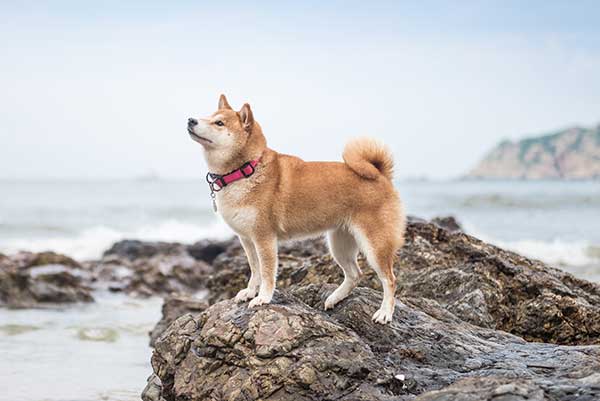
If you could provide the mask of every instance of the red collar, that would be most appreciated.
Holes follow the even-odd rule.
[[[226,174],[222,175],[217,174],[213,173],[207,173],[206,179],[208,183],[211,190],[211,195],[215,192],[219,191],[229,184],[243,178],[249,178],[255,171],[255,167],[259,164],[260,158],[245,163],[240,167]]]

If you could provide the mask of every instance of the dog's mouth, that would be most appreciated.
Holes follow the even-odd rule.
[[[188,127],[187,131],[192,138],[193,139],[197,139],[208,143],[212,143],[214,142],[204,137],[198,135],[192,131],[192,129]]]

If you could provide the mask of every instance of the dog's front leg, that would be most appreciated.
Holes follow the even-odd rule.
[[[239,236],[241,244],[246,254],[251,271],[251,275],[248,283],[247,288],[240,290],[235,297],[235,302],[242,302],[254,298],[257,294],[261,282],[260,265],[256,249],[252,240],[247,237]]]
[[[260,275],[261,281],[258,296],[251,300],[248,307],[253,307],[268,303],[271,301],[275,287],[278,263],[277,256],[277,239],[274,237],[254,238],[254,245],[258,256],[260,267]]]

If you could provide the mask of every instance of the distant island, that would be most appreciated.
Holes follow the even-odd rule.
[[[600,124],[594,128],[573,127],[550,134],[525,139],[515,142],[504,140],[493,149],[463,178],[505,179],[600,179]]]

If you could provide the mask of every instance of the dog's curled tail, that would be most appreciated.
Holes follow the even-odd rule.
[[[343,152],[343,158],[345,163],[356,173],[362,177],[368,179],[375,180],[381,175],[392,181],[393,176],[393,158],[391,152],[388,147],[374,139],[370,138],[357,138],[347,143]]]

